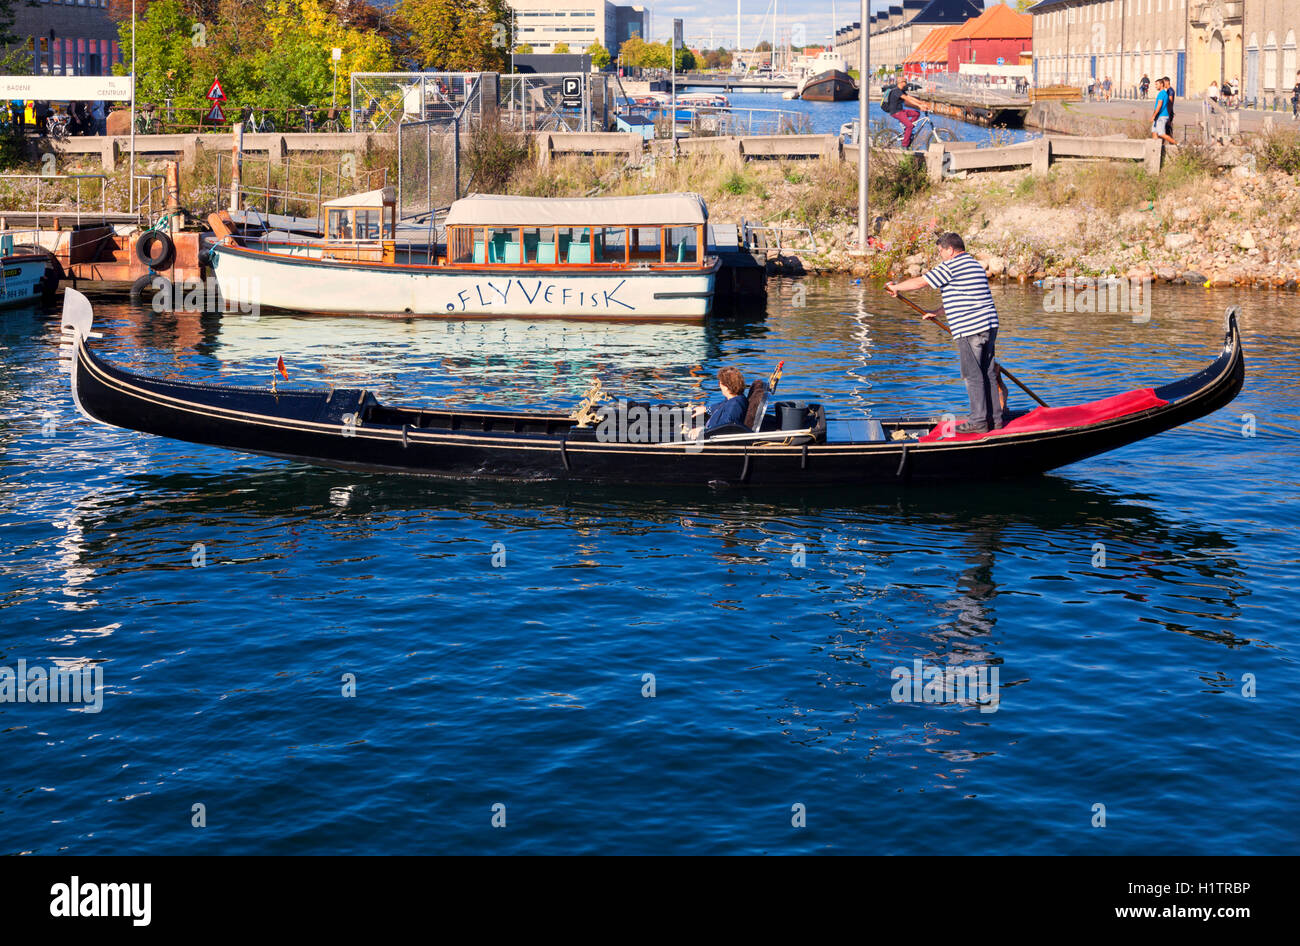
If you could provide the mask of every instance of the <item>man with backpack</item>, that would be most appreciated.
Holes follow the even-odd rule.
[[[904,75],[899,75],[894,86],[887,90],[882,100],[881,108],[885,113],[890,115],[903,126],[903,149],[910,148],[914,125],[921,117],[921,104],[906,94],[907,80]]]

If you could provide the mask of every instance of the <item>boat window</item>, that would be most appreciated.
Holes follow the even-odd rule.
[[[348,224],[347,211],[340,209],[329,209],[328,216],[327,237],[337,239],[350,239],[350,227]],[[349,236],[344,236],[344,232],[345,226],[349,232]]]
[[[558,237],[557,242],[560,262],[580,264],[592,262],[591,228],[585,227],[558,228]]]
[[[659,247],[660,239],[660,229],[653,227],[641,227],[630,230],[631,248],[631,259],[640,260],[658,261],[660,257]]]
[[[664,227],[665,240],[663,260],[668,263],[696,263],[696,229],[692,227]]]
[[[527,252],[527,261],[542,264],[555,264],[557,260],[557,240],[558,228],[554,227],[526,228],[524,232]],[[529,239],[536,241],[529,246]],[[535,233],[535,238],[529,235]]]
[[[359,209],[355,211],[356,229],[356,239],[378,240],[380,236],[381,211],[377,209]]]
[[[526,263],[533,263],[537,262],[538,245],[540,241],[540,227],[523,227],[520,232],[523,250],[520,261]]]
[[[597,234],[598,253],[596,259],[602,262],[624,263],[627,259],[627,252],[628,230],[622,227],[602,228]]]
[[[448,257],[452,263],[469,263],[475,261],[476,240],[481,247],[482,233],[470,227],[458,226],[448,227]]]
[[[485,262],[489,264],[514,263],[520,262],[519,230],[515,228],[498,226],[476,230],[475,262]]]

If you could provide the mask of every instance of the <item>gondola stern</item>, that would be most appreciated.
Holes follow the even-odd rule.
[[[91,358],[87,346],[87,339],[102,338],[100,334],[92,331],[94,316],[93,307],[87,297],[76,289],[66,288],[60,328],[61,336],[59,359],[61,371],[70,375],[70,385],[73,401],[77,411],[88,419],[105,426],[115,427],[94,414],[84,406],[79,386],[81,360]]]
[[[1238,321],[1240,313],[1240,305],[1231,305],[1225,311],[1225,337],[1224,348],[1225,352],[1240,352],[1242,346]]]

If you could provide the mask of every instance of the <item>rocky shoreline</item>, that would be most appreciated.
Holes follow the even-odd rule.
[[[863,251],[856,245],[856,227],[848,222],[837,226],[820,252],[798,251],[775,263],[776,272],[846,272],[861,276],[913,276],[937,262],[931,235],[947,228],[963,234],[972,253],[992,279],[1032,282],[1054,277],[1116,277],[1160,283],[1295,290],[1300,283],[1300,175],[1264,166],[1252,148],[1198,152],[1196,161],[1209,167],[1172,163],[1154,180],[1129,167],[1091,163],[1054,169],[1047,179],[1033,179],[1028,170],[990,173],[944,182],[898,205]]]

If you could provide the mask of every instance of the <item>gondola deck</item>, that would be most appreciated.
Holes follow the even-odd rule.
[[[279,391],[167,380],[130,373],[104,362],[90,349],[92,310],[84,295],[67,290],[63,320],[74,398],[81,413],[98,422],[175,439],[336,468],[432,476],[549,479],[635,484],[854,485],[874,482],[991,479],[1035,475],[1148,438],[1201,417],[1231,402],[1244,382],[1244,361],[1235,307],[1228,310],[1222,354],[1196,375],[1153,389],[1126,413],[1072,426],[1034,426],[1032,414],[1019,417],[1030,426],[975,438],[960,436],[921,441],[941,421],[936,417],[887,419],[878,423],[830,421],[819,411],[813,428],[783,432],[769,413],[757,433],[747,431],[701,440],[640,443],[603,439],[562,412],[401,408],[381,404],[370,391],[353,388],[318,391]]]

